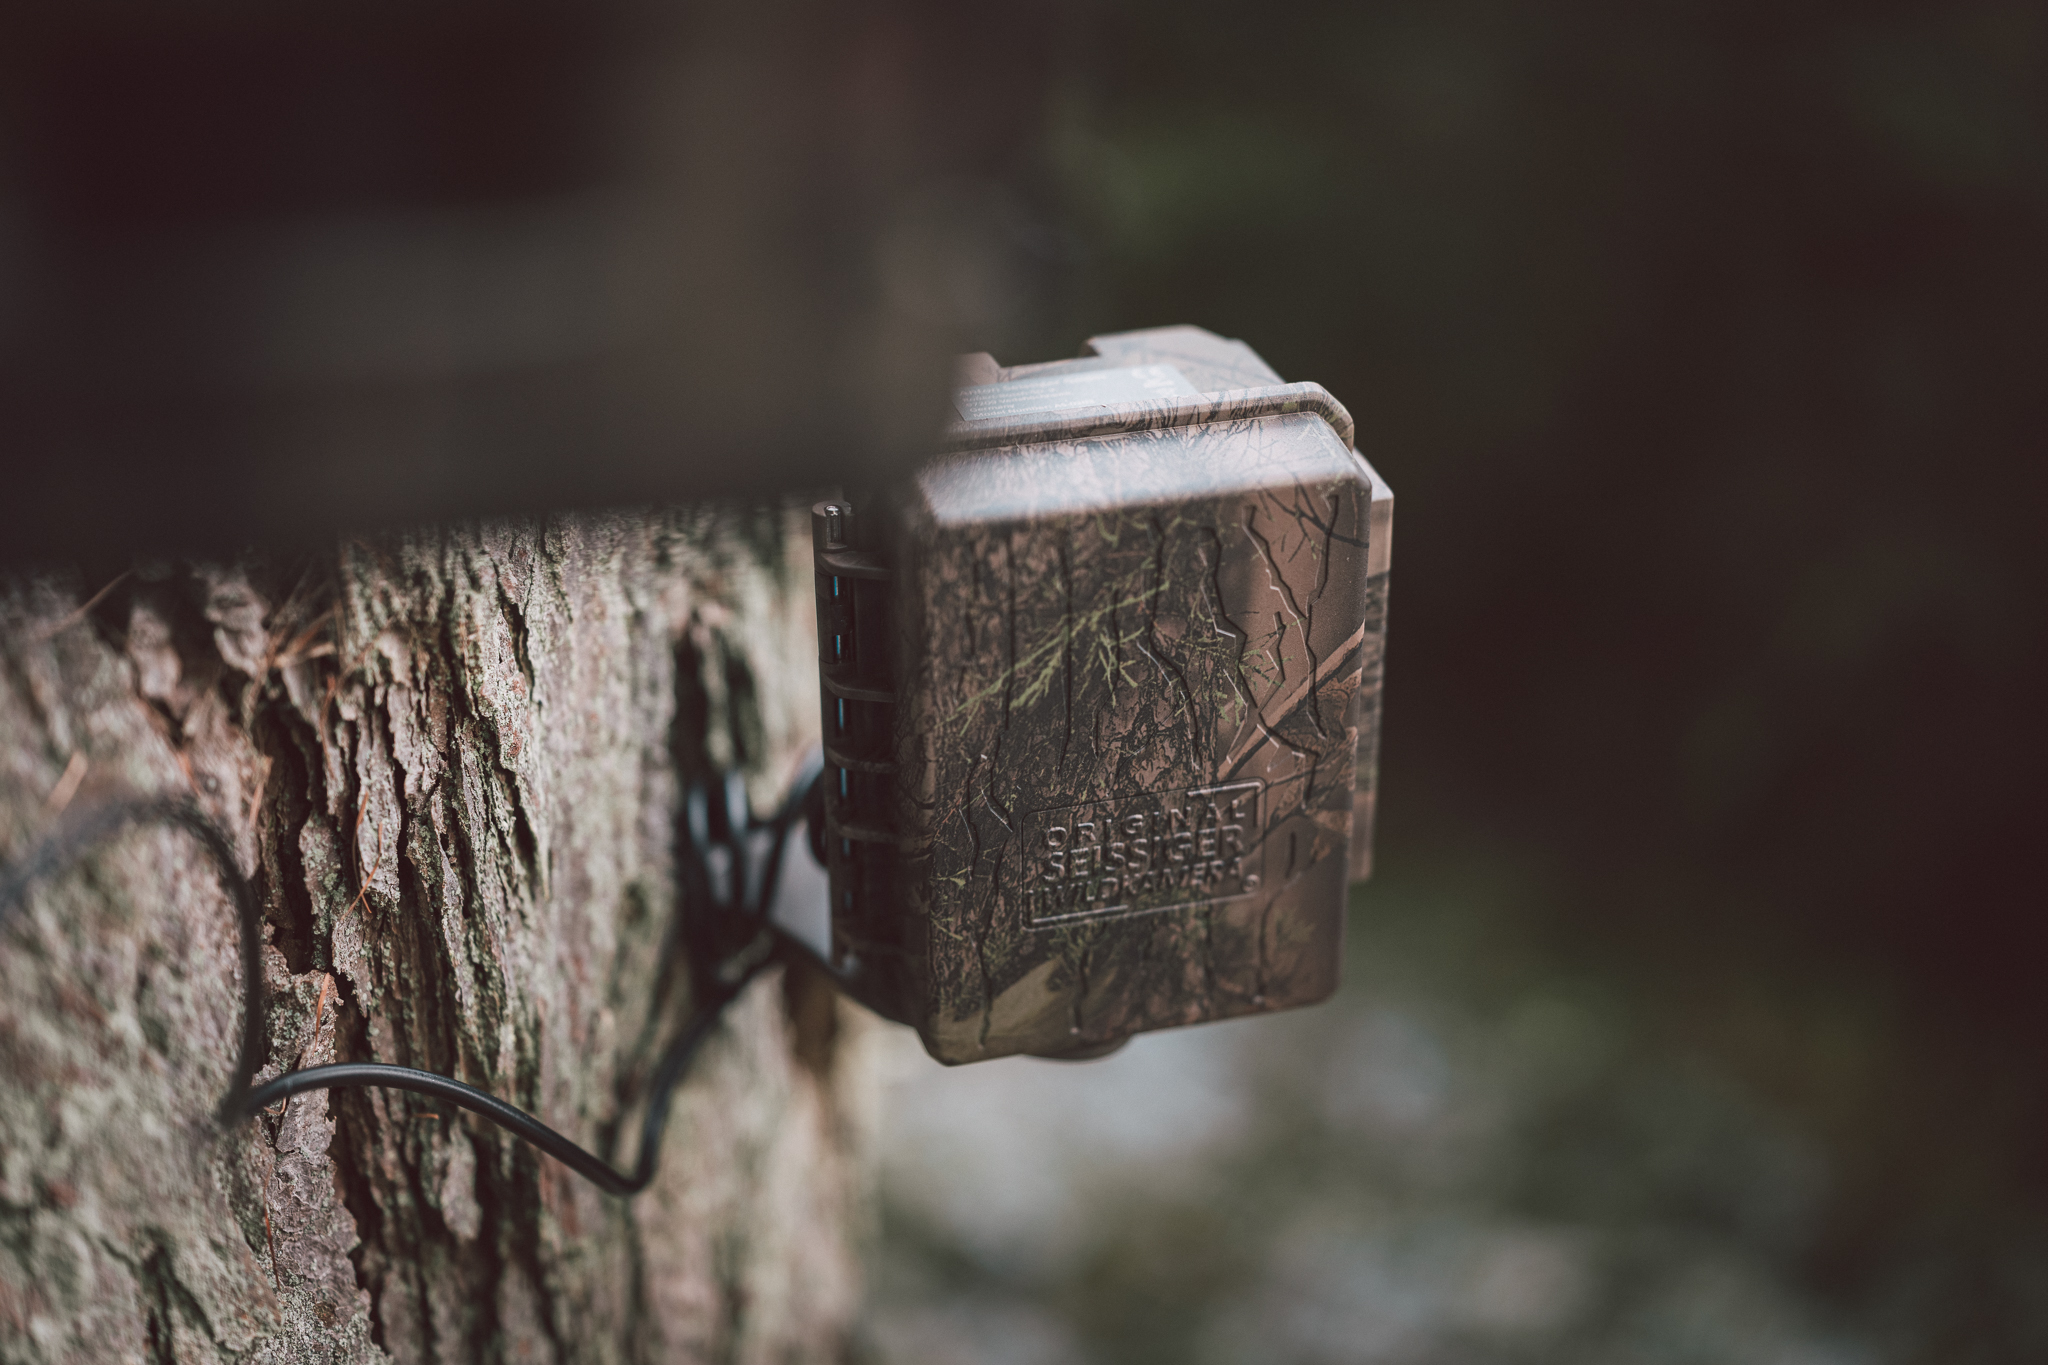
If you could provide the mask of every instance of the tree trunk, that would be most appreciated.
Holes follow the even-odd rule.
[[[323,550],[301,563],[139,568],[83,609],[84,583],[0,581],[0,858],[17,859],[63,817],[127,794],[188,792],[235,840],[267,914],[270,1047],[260,1078],[334,1060],[385,1060],[458,1077],[530,1110],[586,1146],[630,1163],[646,1069],[687,1007],[687,985],[661,953],[677,907],[673,832],[683,774],[739,766],[765,810],[817,728],[808,526],[792,513],[696,510],[445,528]],[[636,1200],[613,1200],[494,1128],[399,1091],[312,1092],[224,1133],[212,1117],[230,1076],[240,1011],[233,911],[188,835],[144,826],[41,882],[0,932],[0,1361],[803,1361],[839,1357],[856,1307],[869,1158],[868,1025],[814,977],[773,971],[734,1004],[678,1093],[660,1177]]]

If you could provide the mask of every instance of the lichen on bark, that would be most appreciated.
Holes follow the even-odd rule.
[[[762,807],[773,800],[818,724],[806,527],[790,510],[694,509],[442,527],[235,565],[140,566],[82,610],[90,584],[45,575],[0,584],[0,858],[16,859],[73,807],[135,793],[189,792],[233,837],[265,903],[271,1022],[264,1076],[336,1059],[384,1060],[450,1074],[518,1103],[584,1144],[629,1161],[644,1072],[687,1003],[687,978],[663,951],[677,907],[673,832],[684,773],[737,766]],[[233,923],[225,899],[184,835],[145,827],[42,883],[0,934],[0,1361],[603,1361],[836,1358],[855,1310],[870,1140],[865,1022],[809,978],[764,979],[737,1003],[678,1096],[660,1178],[636,1201],[612,1200],[494,1129],[397,1091],[314,1092],[225,1135],[212,1124],[240,1019]]]

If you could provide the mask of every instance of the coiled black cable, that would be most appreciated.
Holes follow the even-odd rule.
[[[691,1015],[663,1053],[649,1084],[637,1158],[631,1173],[622,1172],[531,1115],[482,1090],[434,1073],[383,1063],[339,1063],[290,1072],[251,1087],[267,1043],[267,999],[262,968],[262,918],[254,888],[240,870],[228,835],[188,797],[153,797],[105,803],[67,821],[16,863],[0,869],[0,926],[35,881],[70,867],[93,848],[131,827],[160,823],[190,834],[206,855],[237,912],[243,980],[243,1027],[231,1083],[216,1112],[224,1128],[303,1092],[344,1087],[376,1087],[405,1090],[447,1101],[504,1128],[613,1195],[630,1196],[646,1188],[655,1174],[673,1092],[728,1004],[773,960],[774,933],[767,920],[789,831],[803,815],[810,782],[803,782],[779,811],[765,822],[733,814],[733,785],[723,805],[706,801],[701,787],[689,792],[679,854],[684,866],[684,912],[698,914],[702,927],[694,947],[711,950],[696,976]],[[756,871],[749,855],[748,834],[760,831],[770,835],[765,866]],[[723,850],[725,894],[720,896],[709,865],[714,844]]]

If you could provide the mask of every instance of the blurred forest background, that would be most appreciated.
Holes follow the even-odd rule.
[[[969,282],[1002,292],[1004,363],[1067,356],[1087,334],[1185,321],[1248,340],[1287,378],[1321,380],[1348,405],[1399,502],[1377,879],[1355,896],[1346,989],[1321,1011],[1154,1037],[1085,1067],[1015,1060],[949,1074],[910,1051],[898,1059],[885,1243],[868,1346],[876,1361],[1979,1362],[2048,1359],[2047,895],[2043,885],[2048,296],[2048,14],[2037,5],[1333,3],[1279,7],[1121,0],[1072,15],[1061,82],[1034,161],[979,194],[1026,267]]]

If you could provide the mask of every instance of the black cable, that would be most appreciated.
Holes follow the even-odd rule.
[[[655,1173],[673,1091],[726,1007],[772,959],[773,933],[766,920],[790,826],[803,815],[807,787],[800,790],[768,821],[733,817],[731,787],[726,805],[685,823],[686,897],[708,912],[704,927],[728,949],[702,964],[695,985],[696,1002],[681,1031],[663,1053],[648,1089],[638,1156],[631,1175],[623,1173],[533,1116],[484,1091],[435,1073],[383,1063],[342,1063],[289,1072],[252,1089],[250,1085],[265,1047],[267,1000],[262,972],[262,920],[254,889],[240,871],[228,836],[187,797],[160,797],[107,803],[67,822],[20,861],[0,870],[0,928],[10,907],[24,900],[30,883],[75,863],[93,847],[132,826],[159,822],[191,834],[204,850],[238,913],[243,979],[243,1030],[235,1071],[216,1114],[223,1128],[303,1092],[344,1087],[377,1087],[410,1091],[454,1103],[513,1133],[613,1195],[628,1196],[645,1189]],[[745,835],[765,828],[771,835],[768,862],[753,896]],[[708,847],[715,842],[727,850],[729,895],[717,896],[706,867]],[[685,800],[704,806],[694,789]]]
[[[252,1113],[306,1091],[346,1087],[375,1087],[403,1090],[444,1100],[481,1116],[555,1158],[609,1194],[628,1197],[646,1188],[655,1174],[672,1093],[698,1047],[717,1022],[724,1007],[768,960],[765,955],[724,996],[699,1005],[664,1055],[650,1089],[638,1157],[631,1175],[625,1174],[533,1116],[488,1093],[447,1077],[411,1068],[381,1063],[340,1063],[286,1073],[248,1092],[245,1112]]]

